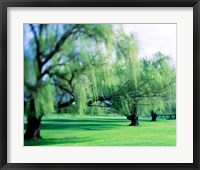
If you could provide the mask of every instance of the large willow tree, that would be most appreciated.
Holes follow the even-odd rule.
[[[24,27],[25,30],[24,35],[25,39],[24,50],[24,96],[25,112],[28,118],[26,131],[24,135],[25,139],[41,139],[40,133],[41,119],[43,115],[56,112],[61,108],[69,106],[74,102],[78,103],[79,110],[84,110],[83,99],[87,96],[82,94],[79,86],[86,88],[87,80],[89,79],[84,74],[87,70],[102,64],[108,56],[113,33],[112,29],[112,25],[106,24],[94,25],[96,24],[25,24]],[[91,81],[96,81],[92,77]]]

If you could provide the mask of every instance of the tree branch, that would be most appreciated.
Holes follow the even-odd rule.
[[[40,59],[41,52],[40,49],[39,39],[38,39],[36,31],[34,26],[32,25],[34,24],[29,24],[34,37],[34,38],[36,45],[36,57],[39,69],[40,72],[42,68],[42,63]]]
[[[73,28],[65,32],[60,39],[59,39],[54,48],[49,54],[45,56],[45,60],[43,61],[43,65],[47,63],[54,55],[56,53],[60,50],[61,47],[69,36],[76,33],[77,31],[78,30],[74,31],[73,31],[76,27],[75,25]]]
[[[63,103],[61,103],[58,105],[58,109],[64,108],[70,106],[75,100],[76,99],[72,98],[68,101]]]
[[[68,93],[72,96],[74,96],[72,91],[71,91],[66,87],[63,85],[56,83],[54,83],[52,84],[58,87],[62,90],[66,91]]]

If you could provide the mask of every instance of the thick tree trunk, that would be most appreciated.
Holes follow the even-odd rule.
[[[126,119],[131,120],[131,124],[128,126],[138,126],[139,125],[137,113],[137,104],[135,105],[133,105],[131,115],[126,117],[128,118]]]
[[[29,114],[28,119],[26,131],[24,135],[24,139],[41,139],[40,133],[41,121],[42,116],[38,117],[38,118],[34,116],[30,115]]]
[[[150,121],[156,121],[158,115],[154,112],[153,111],[151,112],[152,120]]]
[[[27,119],[27,124],[26,131],[24,135],[24,139],[41,139],[40,133],[41,121],[42,116],[37,117],[32,114],[35,112],[35,108],[34,101],[35,100],[31,99],[30,104],[30,113],[33,113],[29,115]]]
[[[139,124],[138,120],[138,116],[135,114],[131,114],[133,115],[127,116],[128,121],[129,120],[131,120],[131,124],[128,126],[138,126]]]

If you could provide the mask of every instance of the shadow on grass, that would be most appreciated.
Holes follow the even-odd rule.
[[[63,144],[67,145],[68,142],[69,144],[76,143],[82,143],[90,141],[94,141],[94,139],[90,138],[87,137],[87,138],[70,137],[69,137],[64,137],[66,138],[48,138],[37,140],[25,140],[24,142],[24,146],[48,146],[48,145],[50,146]]]
[[[99,122],[97,123],[92,120],[91,121],[77,120],[75,121],[73,120],[59,121],[59,119],[53,119],[51,120],[46,121],[44,120],[42,121],[41,128],[43,130],[107,130],[119,127],[120,126],[124,126],[123,124],[119,124],[115,123],[114,124],[110,122],[105,123]],[[27,127],[27,123],[24,123],[24,127],[26,128]]]
[[[151,118],[147,119],[145,119],[141,118],[140,120],[139,118],[139,123],[140,121],[143,122],[151,122],[153,123],[166,121],[169,119],[163,118],[157,118],[157,120],[155,121],[151,121]]]
[[[103,123],[107,123],[111,122],[110,123],[114,122],[118,123],[122,122],[126,122],[127,120],[124,116],[124,119],[108,119],[110,120],[103,119],[99,118],[101,119],[94,118],[96,119],[93,118],[89,119],[45,119],[41,121],[46,122],[61,122],[65,123],[63,122],[70,123],[77,123],[75,122],[80,123],[89,123],[91,122],[96,123],[94,122]]]
[[[125,117],[124,121],[123,119],[108,119],[110,120],[105,119],[91,118],[89,119],[46,119],[42,120],[41,129],[42,130],[52,131],[56,130],[60,130],[67,131],[71,134],[73,135],[73,131],[78,131],[83,130],[88,131],[111,130],[120,127],[127,126],[129,122]],[[95,140],[95,138],[91,138],[85,137],[87,138],[76,136],[74,137],[70,135],[71,136],[67,137],[60,138],[46,138],[39,140],[25,140],[24,143],[25,146],[43,146],[48,145],[46,146],[60,145],[64,144],[64,145],[80,143],[90,142]],[[27,123],[24,123],[24,126],[26,130]]]
[[[151,119],[139,119],[139,122],[152,122]]]
[[[121,126],[117,124],[108,125],[110,124],[102,124],[98,123],[97,125],[97,123],[93,124],[95,123],[80,124],[76,123],[72,124],[60,124],[43,123],[42,125],[42,129],[45,130],[81,130],[79,129],[86,130],[106,130],[115,128],[117,126]]]
[[[108,120],[104,119],[100,119],[92,118],[90,119],[46,119],[42,120],[42,124],[41,128],[44,130],[82,130],[106,130],[115,128],[120,126],[124,126],[123,123],[123,122],[127,122],[128,123],[129,121],[125,119],[123,120],[119,119],[110,119]],[[26,127],[26,122],[25,125],[24,127]],[[120,124],[121,123],[123,124]]]

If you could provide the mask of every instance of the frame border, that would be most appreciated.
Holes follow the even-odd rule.
[[[200,122],[199,109],[200,109],[199,100],[200,93],[199,89],[200,81],[199,74],[200,76],[200,30],[200,0],[123,0],[125,1],[119,0],[69,0],[24,0],[0,0],[0,39],[1,37],[0,46],[0,113],[0,167],[2,170],[21,169],[27,169],[31,170],[36,169],[40,170],[50,168],[53,170],[56,169],[81,170],[92,169],[106,169],[104,170],[124,169],[147,170],[162,169],[169,170],[167,169],[196,170],[200,170],[200,155],[199,157],[200,149],[199,145],[200,139],[200,126],[198,122]],[[193,163],[147,163],[143,164],[139,163],[120,163],[116,164],[112,163],[53,163],[31,163],[27,164],[23,163],[7,163],[7,8],[10,7],[193,7],[193,102],[193,111],[194,115],[193,122]]]

